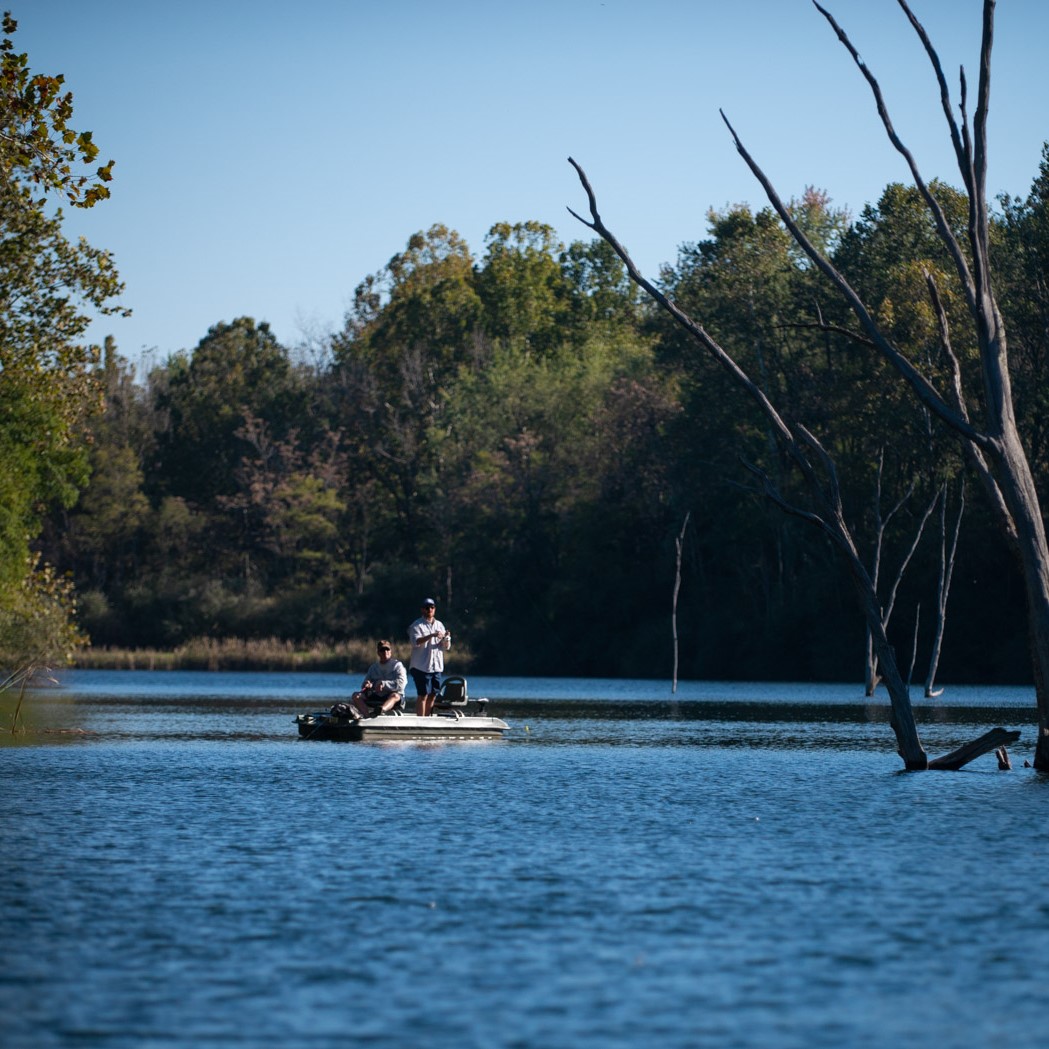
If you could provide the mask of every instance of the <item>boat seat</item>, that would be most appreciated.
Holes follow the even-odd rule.
[[[466,678],[459,676],[450,676],[445,679],[435,698],[434,709],[441,709],[450,710],[454,708],[465,708],[468,702],[468,691]]]
[[[434,707],[435,711],[444,711],[458,717],[463,717],[465,709],[470,702],[467,681],[463,676],[450,676],[445,679],[435,698]],[[485,716],[488,698],[472,700],[480,715]]]

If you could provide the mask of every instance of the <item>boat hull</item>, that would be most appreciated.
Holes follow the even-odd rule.
[[[502,719],[490,716],[471,716],[458,713],[436,714],[429,717],[421,717],[411,714],[387,714],[359,720],[351,717],[337,717],[325,711],[296,716],[300,739],[350,742],[386,740],[483,740],[500,739],[510,726]]]

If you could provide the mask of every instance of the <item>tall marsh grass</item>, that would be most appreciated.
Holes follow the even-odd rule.
[[[275,639],[198,638],[170,650],[148,649],[87,648],[75,652],[72,665],[81,669],[131,670],[286,671],[363,673],[376,658],[375,640],[353,640],[336,643],[317,642],[306,645]],[[455,673],[465,672],[471,661],[469,653],[457,647],[454,656]],[[410,649],[408,643],[393,640],[393,655],[408,664]]]

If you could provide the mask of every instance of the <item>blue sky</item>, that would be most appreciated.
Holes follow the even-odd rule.
[[[565,209],[585,210],[585,198],[566,157],[575,156],[597,190],[602,216],[649,276],[675,257],[680,244],[704,237],[707,209],[737,202],[765,203],[717,115],[721,107],[786,199],[815,184],[855,214],[908,172],[880,130],[869,89],[811,0],[447,0],[281,0],[98,0],[9,0],[19,27],[15,42],[37,72],[64,73],[75,97],[77,129],[92,129],[104,159],[116,158],[113,198],[89,212],[68,213],[68,231],[114,252],[133,317],[96,323],[91,338],[113,334],[124,356],[156,362],[199,341],[213,324],[246,315],[268,322],[289,347],[340,326],[357,283],[403,249],[410,234],[440,222],[462,233],[478,259],[494,223],[538,220],[554,227],[563,241],[590,237]],[[1026,195],[1049,137],[1049,5],[1043,0],[1003,0],[998,5],[992,79],[989,191]],[[895,0],[824,0],[882,83],[894,120],[925,173],[959,185],[930,66]],[[912,0],[912,8],[931,34],[955,92],[961,64],[976,92],[982,0]]]

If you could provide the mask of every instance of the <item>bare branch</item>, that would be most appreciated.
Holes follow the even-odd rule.
[[[923,692],[927,698],[943,693],[943,689],[935,690],[935,681],[941,652],[946,619],[946,609],[955,563],[961,525],[965,510],[965,482],[963,478],[960,486],[958,511],[949,549],[947,545],[947,513],[948,487],[945,481],[942,489],[943,496],[940,512],[940,569],[938,582],[936,614],[930,654]]]
[[[921,402],[962,437],[983,447],[990,446],[990,438],[978,431],[948,404],[924,374],[914,365],[912,361],[882,334],[862,299],[836,267],[815,247],[795,221],[777,193],[771,182],[747,150],[722,110],[721,115],[731,135],[738,151],[764,189],[769,200],[794,239],[821,271],[839,291],[868,333],[875,348],[901,375],[913,389]]]
[[[859,333],[840,325],[829,323],[821,319],[815,322],[797,322],[775,325],[774,328],[779,329],[804,330],[813,330],[825,333],[839,334],[861,345],[871,348],[876,348],[873,341]]]
[[[677,627],[677,607],[681,581],[681,571],[684,539],[691,513],[690,509],[686,514],[679,535],[675,538],[676,560],[675,580],[672,595],[672,618],[673,662],[672,693],[676,693],[678,676],[678,669],[679,643]]]
[[[990,263],[989,228],[986,199],[987,139],[987,121],[990,91],[990,65],[993,41],[995,0],[984,0],[983,27],[980,58],[980,72],[977,96],[977,105],[973,123],[973,182],[970,205],[972,220],[971,237],[977,270],[978,293],[985,298],[990,300]]]
[[[924,690],[926,697],[942,694],[943,689],[935,690],[934,686],[940,656],[945,625],[947,604],[954,568],[961,525],[965,509],[965,483],[963,478],[960,486],[958,511],[949,548],[947,544],[947,505],[948,487],[946,483],[942,486],[943,498],[940,511],[940,569],[938,582],[936,615],[930,655]]]
[[[973,123],[973,163],[975,178],[974,190],[981,208],[981,228],[986,228],[986,202],[985,195],[987,155],[987,119],[989,107],[990,85],[990,66],[993,41],[995,0],[984,0],[983,26],[980,59],[980,72],[977,96],[977,106]]]
[[[952,392],[958,413],[968,421],[968,413],[962,380],[961,367],[951,341],[948,317],[933,275],[926,270],[926,284],[937,320],[940,343],[951,373]],[[1015,521],[982,448],[966,442],[962,447],[965,458],[979,478],[990,500],[994,511],[1005,534],[1011,542],[1018,538]]]
[[[847,35],[830,13],[814,0],[814,4],[831,26],[841,42],[849,52],[873,92],[878,113],[890,141],[907,163],[915,183],[933,216],[942,239],[953,259],[963,285],[971,309],[975,310],[977,295],[976,287],[963,251],[954,234],[939,203],[931,193],[921,174],[914,157],[897,133],[889,115],[879,83],[867,66]]]
[[[967,420],[969,418],[963,389],[961,367],[951,342],[948,318],[934,276],[926,269],[924,273],[933,308],[937,318],[941,349],[948,363],[951,375],[952,387],[956,410]]]
[[[884,621],[887,624],[892,613],[900,584],[907,568],[915,552],[923,534],[927,523],[940,498],[940,494],[938,490],[927,507],[916,530],[909,548],[899,566],[886,604]]]
[[[970,207],[971,221],[973,218],[973,213],[971,208],[972,190],[975,180],[975,173],[972,167],[972,144],[967,107],[967,80],[964,67],[959,67],[959,84],[960,96],[959,109],[962,120],[962,129],[965,163],[959,165],[970,199]]]
[[[960,70],[961,94],[962,134],[953,115],[948,86],[939,57],[924,27],[914,15],[905,0],[898,0],[899,4],[918,36],[932,64],[939,85],[941,103],[949,129],[958,165],[967,189],[970,190],[972,179],[971,152],[968,146],[965,113],[966,88],[964,69]],[[963,143],[962,133],[967,137]]]
[[[817,437],[803,425],[799,423],[794,427],[802,440],[809,448],[815,452],[830,482],[830,494],[823,497],[833,511],[836,518],[840,521],[844,522],[844,513],[842,504],[840,486],[836,466],[833,460]]]
[[[997,726],[976,739],[939,758],[928,761],[928,769],[956,771],[976,758],[986,753],[1003,749],[1006,743],[1012,744],[1018,740],[1021,734],[1019,730],[1009,731]],[[999,758],[999,767],[1001,767],[1001,758]]]
[[[641,287],[673,317],[684,329],[696,339],[752,398],[773,426],[778,436],[789,445],[794,442],[789,428],[761,389],[703,327],[684,312],[658,288],[642,275],[624,247],[604,224],[599,215],[595,194],[583,169],[572,157],[567,160],[573,166],[588,197],[591,221],[585,219],[569,207],[568,212],[604,239],[619,256],[632,280]]]
[[[761,481],[761,493],[787,514],[801,519],[818,528],[833,539],[837,545],[841,545],[840,536],[822,516],[814,512],[806,510],[786,500],[764,470],[747,460],[741,458],[740,461],[745,468]]]
[[[624,247],[604,224],[598,212],[596,196],[583,169],[569,156],[568,161],[574,167],[588,197],[591,221],[587,221],[570,208],[569,212],[608,243],[623,262],[631,279],[641,287],[705,348],[738,385],[748,393],[771,424],[776,437],[801,471],[814,496],[820,501],[830,506],[834,515],[843,522],[837,478],[830,458],[813,435],[799,427],[805,442],[819,453],[831,482],[831,495],[825,490],[815,469],[793,430],[781,416],[764,392],[706,330],[642,275]]]
[[[885,525],[888,525],[895,516],[909,500],[914,491],[915,485],[915,481],[912,479],[906,491],[888,512],[884,519]],[[880,477],[879,479],[879,489],[880,487]]]

